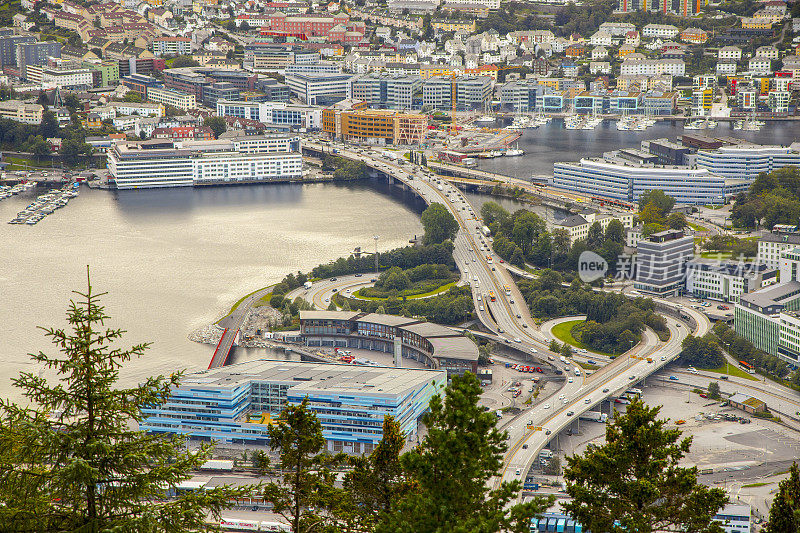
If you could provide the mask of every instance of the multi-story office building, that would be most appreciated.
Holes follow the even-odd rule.
[[[503,85],[500,91],[500,104],[502,109],[524,113],[536,110],[536,99],[539,89],[538,85],[535,81],[523,80],[516,80]]]
[[[153,87],[148,89],[147,94],[147,100],[171,106],[183,110],[196,109],[197,105],[195,95],[161,87]]]
[[[204,87],[203,92],[203,104],[212,109],[216,108],[217,102],[220,100],[225,100],[234,101],[239,99],[240,95],[240,89],[228,82],[216,82]]]
[[[45,41],[43,42],[24,42],[16,44],[16,64],[19,70],[21,78],[27,79],[27,66],[47,65],[48,58],[61,58],[61,44],[57,41]]]
[[[0,37],[0,67],[11,66],[17,66],[17,45],[25,43],[29,44],[38,42],[34,35],[21,35],[5,34]]]
[[[661,297],[676,296],[683,293],[685,285],[686,263],[694,256],[694,238],[678,230],[665,230],[638,241],[637,250],[635,288],[643,292]]]
[[[246,70],[257,71],[271,71],[283,69],[292,64],[318,64],[320,60],[320,53],[314,50],[304,49],[298,46],[286,45],[258,41],[245,46],[243,66]]]
[[[687,165],[687,157],[692,153],[692,149],[682,144],[673,142],[665,138],[661,138],[648,141],[642,141],[641,146],[642,150],[657,156],[659,164],[666,165]]]
[[[762,264],[738,262],[721,262],[713,260],[696,259],[691,261],[687,264],[686,279],[686,293],[696,297],[736,303],[741,295],[761,289],[777,282],[778,270],[770,268],[766,265]]]
[[[343,110],[334,107],[323,110],[322,114],[323,130],[332,137],[338,139],[362,141],[382,145],[414,145],[424,141],[427,130],[428,120],[426,115],[383,110],[365,109],[357,109]]]
[[[291,93],[305,103],[319,105],[330,105],[351,97],[351,83],[354,76],[347,74],[321,74],[315,75],[294,74],[285,76],[285,81]]]
[[[258,80],[254,85],[254,89],[265,94],[264,101],[273,102],[288,102],[290,98],[290,92],[288,86],[271,78],[264,78]]]
[[[339,74],[343,71],[341,65],[335,63],[331,63],[319,62],[321,63],[295,64],[287,65],[285,69],[285,74]]]
[[[110,182],[119,189],[246,183],[265,181],[302,179],[302,159],[299,153],[299,138],[288,136],[269,136],[265,137],[248,137],[231,140],[203,141],[161,141],[125,142],[114,145],[108,152],[108,168],[111,175]]]
[[[228,116],[260,121],[266,125],[285,126],[310,129],[320,129],[322,125],[322,109],[315,106],[306,106],[294,104],[288,104],[281,102],[261,102],[231,101],[219,100],[216,105],[218,116]]]
[[[203,92],[204,88],[214,82],[203,73],[197,71],[192,68],[179,68],[177,69],[168,69],[163,72],[163,83],[166,88],[186,93],[194,94],[196,101],[203,101]]]
[[[681,166],[655,165],[650,162],[640,163],[619,157],[620,152],[609,152],[601,158],[590,158],[582,159],[578,162],[558,162],[554,164],[553,185],[562,189],[575,191],[584,194],[602,196],[633,203],[644,193],[658,188],[674,198],[680,203],[696,205],[711,204],[722,204],[725,198],[747,190],[748,184],[745,180],[726,178],[714,174],[706,169]]]
[[[714,150],[699,150],[694,159],[694,163],[699,168],[706,169],[715,175],[753,180],[762,172],[768,172],[788,166],[800,166],[800,143],[795,143],[788,147],[769,145],[745,144],[730,146],[724,146]]]
[[[418,420],[427,410],[430,399],[447,383],[446,373],[438,370],[412,369],[260,359],[186,375],[165,403],[143,410],[147,417],[141,424],[141,429],[148,432],[186,435],[192,438],[230,443],[268,444],[269,425],[287,405],[298,405],[308,398],[308,407],[320,421],[327,451],[355,454],[370,454],[382,437],[382,424],[386,415],[394,416],[405,436],[416,434]]]
[[[192,50],[191,44],[192,42],[190,38],[182,37],[158,37],[152,42],[154,56],[167,56],[186,55],[191,54]]]
[[[373,107],[396,109],[412,109],[416,107],[414,97],[422,90],[422,79],[418,76],[368,74],[355,79],[352,84],[352,95],[354,99],[366,101]]]
[[[439,110],[450,110],[452,106],[452,84],[456,83],[456,105],[458,110],[482,110],[487,108],[491,99],[492,87],[492,78],[487,76],[471,76],[467,77],[459,77],[454,80],[448,77],[432,77],[423,81],[423,106]]]
[[[402,357],[423,363],[430,368],[447,370],[448,376],[463,375],[466,371],[477,372],[477,346],[467,338],[445,327],[412,318],[372,313],[328,311],[300,311],[301,335],[305,344],[312,347],[321,346],[364,349],[394,354],[398,367]]]
[[[37,65],[28,65],[26,70],[28,80],[32,83],[40,84],[45,89],[60,88],[65,89],[82,90],[91,89],[94,85],[94,75],[92,69],[54,67]]]
[[[153,77],[140,74],[131,74],[120,78],[120,84],[126,87],[131,91],[135,92],[141,95],[143,99],[147,99],[147,93],[149,88],[159,88],[164,86],[161,80]]]
[[[775,225],[772,232],[763,232],[758,242],[758,250],[756,259],[756,263],[766,265],[771,268],[780,268],[782,253],[800,246],[800,233],[797,226]]]

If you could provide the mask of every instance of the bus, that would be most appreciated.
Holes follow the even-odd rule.
[[[489,297],[492,302],[496,301],[496,298],[494,293],[492,292],[494,291],[489,291]]]
[[[747,372],[751,374],[755,374],[755,370],[753,366],[749,362],[739,360],[739,367]]]
[[[490,256],[486,256],[487,263],[492,263],[492,257]]]
[[[506,295],[510,296],[511,294],[511,290],[509,286],[508,285],[504,285],[504,288]]]

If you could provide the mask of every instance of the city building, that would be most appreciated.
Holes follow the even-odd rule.
[[[189,55],[192,51],[192,40],[187,37],[159,37],[154,39],[152,44],[153,48],[153,54],[157,56],[166,56]]]
[[[536,104],[538,85],[534,80],[516,80],[503,84],[500,91],[500,105],[503,110],[515,111],[524,113],[536,110]]]
[[[42,42],[20,42],[16,44],[16,65],[19,70],[19,74],[22,79],[28,79],[27,70],[27,66],[42,66],[47,64],[49,58],[61,58],[61,44],[57,41],[44,41]]]
[[[467,371],[477,373],[478,350],[474,342],[449,328],[417,319],[385,314],[337,311],[300,311],[301,334],[304,344],[311,347],[332,347],[364,349],[395,354],[395,361],[399,363],[401,357],[418,361],[433,369],[445,369],[448,376],[462,375]]]
[[[196,109],[197,105],[195,95],[161,87],[150,87],[147,92],[147,98],[149,101],[171,106],[183,110]]]
[[[665,230],[640,239],[637,245],[636,264],[636,278],[633,286],[642,292],[660,297],[677,296],[683,293],[685,285],[686,263],[694,256],[694,238],[678,230]]]
[[[606,197],[627,202],[636,202],[642,193],[658,188],[676,199],[678,203],[695,205],[712,204],[722,204],[725,198],[747,190],[748,182],[744,180],[719,176],[706,169],[683,166],[657,165],[650,158],[641,162],[624,157],[623,151],[608,152],[601,158],[585,158],[577,162],[558,162],[554,164],[554,173],[552,184],[556,187],[589,195]]]
[[[352,81],[352,97],[357,100],[367,101],[372,107],[394,109],[415,109],[415,96],[422,91],[422,78],[417,76],[391,75],[369,74]]]
[[[212,109],[216,108],[217,102],[220,100],[225,100],[234,101],[240,99],[240,88],[229,82],[215,82],[203,87],[203,101],[204,105]]]
[[[32,35],[24,35],[2,34],[0,37],[0,67],[12,66],[19,66],[17,62],[17,45],[28,43],[26,44],[36,43],[37,41],[36,37]]]
[[[750,524],[751,518],[751,509],[750,505],[744,504],[739,504],[729,503],[717,512],[713,519],[719,523],[725,533],[751,533],[751,528]]]
[[[762,413],[766,412],[767,408],[766,403],[759,399],[743,393],[736,393],[728,399],[728,402],[732,407],[740,409],[750,414]],[[738,521],[742,521],[742,517],[738,516]],[[749,516],[748,514],[747,519],[749,526]]]
[[[800,246],[800,233],[797,226],[775,225],[772,231],[763,231],[758,241],[758,249],[756,259],[756,263],[766,265],[771,268],[780,268],[782,253]]]
[[[109,183],[121,189],[247,183],[265,181],[302,179],[302,160],[299,150],[299,138],[288,136],[259,136],[215,141],[185,141],[159,140],[117,143],[108,152]]]
[[[423,80],[423,93],[422,100],[423,106],[438,110],[450,110],[452,106],[452,83],[456,84],[456,104],[457,110],[483,110],[487,108],[490,102],[492,93],[492,78],[488,76],[477,76],[459,77],[454,79],[438,76]]]
[[[590,227],[595,223],[599,223],[604,232],[612,220],[617,220],[627,229],[632,228],[633,224],[633,214],[625,212],[613,213],[603,213],[592,210],[587,210],[583,213],[570,215],[560,220],[556,220],[552,224],[553,229],[562,229],[568,232],[570,239],[570,245],[574,244],[576,240],[585,239],[588,235]]]
[[[226,116],[258,121],[266,125],[285,126],[314,130],[322,128],[322,109],[316,106],[307,106],[296,104],[289,104],[282,102],[229,101],[219,100],[216,107],[218,116]]]
[[[43,89],[62,88],[60,89],[82,90],[91,89],[94,85],[94,75],[92,69],[80,68],[69,68],[54,66],[28,65],[26,70],[29,82],[39,84]]]
[[[43,115],[44,109],[42,105],[18,100],[6,100],[0,102],[0,118],[4,118],[27,124],[32,124],[37,125],[41,123]]]
[[[763,264],[739,262],[722,262],[714,260],[700,259],[695,259],[687,263],[686,276],[686,293],[695,297],[715,300],[736,303],[741,295],[761,289],[778,281],[778,270]]]
[[[382,425],[385,416],[390,415],[397,421],[404,436],[416,435],[418,419],[427,411],[430,399],[446,385],[446,372],[434,370],[394,368],[341,364],[259,359],[186,375],[163,404],[142,410],[146,416],[139,428],[147,432],[185,435],[193,439],[239,444],[269,444],[269,426],[274,423],[286,406],[296,406],[309,399],[308,407],[320,421],[327,451],[333,453],[370,454],[382,437]]]
[[[120,78],[120,85],[127,87],[131,91],[139,94],[143,99],[147,99],[148,88],[159,88],[164,86],[164,83],[159,79],[141,74],[134,73]]]
[[[285,75],[285,82],[291,93],[304,103],[318,105],[330,105],[351,97],[351,84],[353,76],[349,74],[318,74],[314,75],[300,74]]]
[[[341,109],[334,107],[322,110],[323,129],[327,134],[336,139],[353,140],[381,145],[414,145],[424,142],[428,124],[427,115],[385,110],[365,109]]]
[[[267,72],[282,69],[291,64],[317,64],[320,60],[320,53],[314,50],[306,49],[296,45],[282,45],[270,42],[264,42],[256,41],[245,46],[243,68],[253,71],[263,71]]]
[[[745,143],[732,146],[724,146],[711,150],[698,150],[693,162],[698,168],[707,170],[711,173],[720,176],[753,180],[762,172],[768,172],[789,166],[800,166],[800,143],[794,143],[788,147],[769,145],[761,145]]]
[[[646,37],[665,39],[673,39],[679,34],[680,30],[676,27],[672,25],[658,24],[646,24],[642,30],[642,35]]]

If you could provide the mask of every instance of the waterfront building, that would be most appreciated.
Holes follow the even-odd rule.
[[[705,169],[718,176],[742,178],[753,181],[761,172],[768,172],[789,166],[800,166],[800,143],[794,143],[788,147],[769,145],[743,144],[732,146],[723,146],[713,150],[699,150],[694,158],[694,164],[701,169]]]
[[[338,139],[362,141],[382,145],[414,145],[424,142],[428,123],[427,115],[384,110],[364,109],[356,109],[344,110],[333,107],[322,110],[322,116],[323,130],[331,137]]]
[[[108,152],[108,168],[111,176],[109,182],[118,189],[187,186],[294,180],[302,178],[302,160],[299,150],[299,138],[284,135],[246,137],[229,140],[205,141],[183,141],[161,140],[116,143]]]
[[[329,105],[351,97],[351,83],[354,77],[349,74],[318,74],[314,75],[300,74],[291,74],[285,76],[285,81],[291,93],[306,104]]]
[[[352,89],[352,98],[368,102],[370,106],[391,109],[414,109],[414,96],[422,90],[422,78],[417,76],[369,74],[353,80]]]
[[[533,80],[516,80],[504,84],[500,91],[500,103],[501,109],[525,113],[536,110],[536,101],[538,88],[538,84]]]
[[[301,333],[304,344],[313,347],[332,347],[364,349],[395,354],[395,360],[398,364],[402,358],[411,359],[422,363],[431,368],[447,370],[447,376],[462,375],[467,371],[477,373],[478,352],[475,343],[462,335],[446,327],[412,318],[390,315],[371,313],[330,311],[300,311]]]
[[[171,106],[182,110],[197,109],[197,104],[194,94],[185,93],[161,87],[150,87],[147,92],[147,98],[149,101]]]
[[[685,235],[682,231],[670,229],[650,235],[649,237],[640,239],[637,245],[636,265],[637,269],[634,286],[637,290],[660,297],[678,296],[684,292],[686,268],[686,263],[694,256],[694,240],[692,236]]]
[[[454,80],[449,77],[437,76],[423,80],[423,105],[437,110],[450,110],[452,106],[452,84],[455,83],[456,97],[456,105],[458,110],[483,110],[487,108],[491,100],[492,90],[492,78],[488,76],[471,76],[459,77]]]
[[[185,375],[165,403],[142,410],[146,416],[140,427],[146,432],[185,435],[192,439],[238,444],[269,444],[268,431],[286,405],[298,405],[307,399],[309,408],[321,422],[326,450],[332,453],[370,454],[381,439],[384,416],[392,415],[398,423],[405,437],[416,435],[418,419],[428,410],[430,399],[446,385],[447,377],[444,371],[259,359]]]
[[[778,270],[763,264],[738,262],[720,262],[715,260],[701,259],[696,259],[687,263],[686,278],[686,293],[698,298],[706,298],[714,300],[736,303],[741,295],[761,289],[778,282]]]
[[[554,164],[554,173],[552,184],[556,187],[589,195],[601,196],[633,203],[644,193],[658,188],[674,198],[680,203],[696,205],[713,204],[721,204],[725,198],[746,190],[748,186],[746,181],[715,175],[706,169],[667,165],[656,165],[651,161],[638,162],[634,160],[624,158],[621,150],[604,154],[602,158],[585,158],[577,162],[558,162]]]

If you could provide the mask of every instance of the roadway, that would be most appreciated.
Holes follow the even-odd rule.
[[[538,330],[525,301],[509,273],[491,251],[491,240],[481,233],[482,222],[469,203],[457,188],[428,170],[411,164],[403,159],[390,159],[377,150],[347,147],[341,144],[306,142],[307,148],[329,152],[335,147],[338,156],[365,162],[368,166],[396,179],[417,192],[426,203],[441,202],[454,216],[460,228],[454,241],[453,257],[464,281],[471,286],[477,316],[484,326],[507,344],[523,351],[543,356],[547,354],[546,338]],[[632,354],[620,357],[600,371],[595,372],[588,381],[585,372],[575,375],[572,361],[563,362],[558,359],[553,364],[562,371],[569,363],[571,373],[560,392],[568,403],[546,410],[541,403],[517,417],[526,422],[513,424],[509,432],[509,449],[501,479],[516,479],[516,468],[524,470],[538,457],[539,450],[552,438],[544,431],[528,431],[527,425],[547,427],[553,436],[573,420],[566,412],[573,411],[575,416],[603,400],[631,386],[676,357],[680,352],[680,342],[688,332],[685,325],[669,318],[672,336],[666,344],[645,342]],[[314,305],[325,309],[324,299],[333,287],[327,284],[314,292]],[[347,284],[353,282],[342,277],[334,283]],[[706,332],[706,321],[701,323],[700,336]],[[648,363],[643,358],[653,354],[654,363]]]

